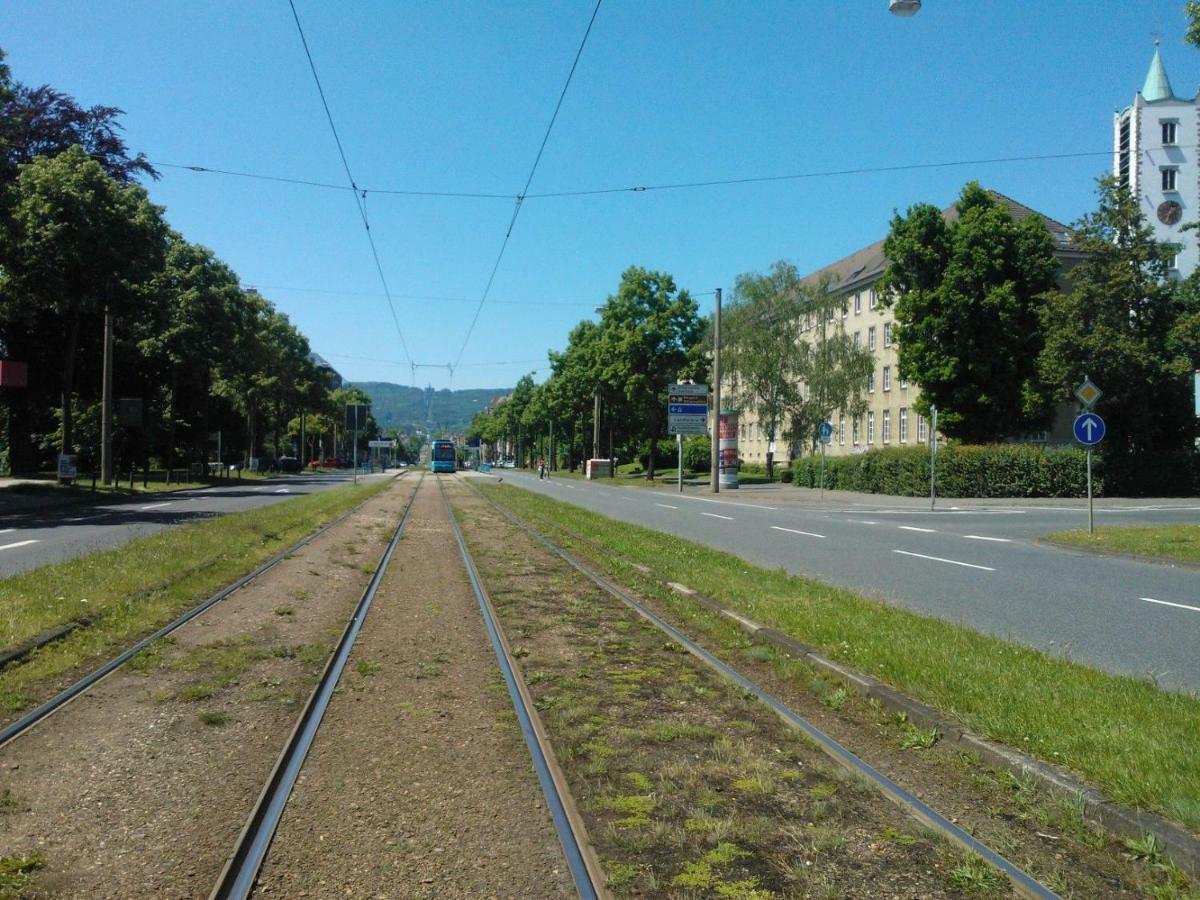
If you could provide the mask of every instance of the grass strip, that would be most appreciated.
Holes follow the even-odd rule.
[[[391,486],[389,480],[367,485],[349,485],[253,510],[216,517],[133,541],[117,549],[53,564],[0,580],[0,633],[4,646],[12,646],[43,631],[90,613],[97,616],[92,625],[34,653],[24,664],[0,671],[0,705],[13,712],[29,704],[25,692],[34,682],[56,678],[90,658],[147,633],[223,587],[350,508]]]
[[[1116,527],[1098,528],[1092,535],[1081,529],[1061,531],[1046,536],[1047,540],[1061,544],[1095,550],[1125,553],[1200,564],[1200,525],[1181,524],[1175,525]]]
[[[760,568],[732,555],[505,485],[481,487],[488,495],[522,515],[532,515],[582,533],[625,560],[648,565],[671,580],[681,582],[805,643],[959,719],[969,730],[1074,770],[1120,804],[1154,810],[1193,828],[1200,828],[1200,755],[1190,751],[1200,730],[1200,698],[1161,690],[1148,680],[1106,673],[956,625],[898,609],[810,579]],[[620,562],[609,558],[597,561],[611,572]]]

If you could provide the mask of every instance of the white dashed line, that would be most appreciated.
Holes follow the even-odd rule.
[[[286,488],[282,488],[277,490],[276,489],[275,493],[280,494],[286,494],[290,491]]]
[[[717,518],[725,520],[733,521],[735,519],[732,517],[726,516],[712,513],[702,512],[701,515],[711,517]]]
[[[964,538],[969,539],[986,541],[997,542],[1011,542],[1011,539],[976,535],[964,535]]]
[[[880,524],[876,521],[872,520],[847,520],[851,523],[854,524],[875,525]]]
[[[170,505],[170,501],[166,502],[144,506],[140,507],[141,510],[147,510],[159,508],[164,507]]]
[[[777,526],[769,526],[774,530],[800,535],[814,537],[816,538],[825,539],[825,535],[805,531]]]
[[[978,565],[927,555],[894,549],[894,553],[955,565],[985,571],[995,571],[995,568]]]
[[[1150,603],[1178,608],[1184,609],[1197,612],[1200,612],[1200,607],[1193,606],[1165,601],[1158,600],[1151,598],[1143,597],[1142,600]]]
[[[5,545],[0,545],[0,550],[4,550],[16,548],[39,542],[37,539],[32,539]]]
[[[5,529],[0,529],[0,534],[8,533],[13,531],[16,529],[12,528],[7,528]]]
[[[738,506],[762,510],[777,511],[777,508],[758,504],[745,503],[734,501],[718,500],[710,498],[688,495],[684,495],[685,499],[734,506]]]
[[[679,507],[661,503],[657,503],[654,505],[661,507],[669,509],[677,510]]]
[[[908,531],[926,533],[936,533],[935,529],[924,528],[913,526],[898,526],[899,529]]]

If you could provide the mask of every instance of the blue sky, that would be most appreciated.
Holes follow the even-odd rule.
[[[459,388],[511,386],[524,372],[547,376],[546,351],[564,347],[569,329],[616,289],[622,270],[634,264],[669,272],[709,312],[712,289],[785,258],[809,272],[884,236],[891,213],[922,201],[948,206],[971,178],[1068,224],[1093,207],[1095,178],[1111,167],[1112,110],[1130,103],[1149,69],[1155,30],[1175,93],[1192,97],[1200,80],[1200,52],[1183,44],[1183,0],[928,0],[913,19],[891,17],[885,0],[768,3],[604,0],[532,184],[529,194],[797,174],[815,177],[765,183],[526,200],[470,340],[466,335],[594,5],[585,2],[295,2],[355,180],[367,192],[366,208],[409,355],[401,347],[351,193],[164,168],[150,195],[187,239],[208,246],[277,305],[346,378]],[[286,0],[240,2],[7,0],[0,8],[0,41],[17,80],[65,90],[83,103],[120,106],[128,145],[157,163],[199,166],[345,185],[345,176]],[[825,172],[1056,154],[1095,155],[832,176]],[[498,193],[500,200],[385,195],[381,190]]]

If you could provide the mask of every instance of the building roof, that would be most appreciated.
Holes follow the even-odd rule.
[[[880,240],[806,276],[804,281],[815,281],[829,276],[834,286],[840,289],[845,289],[872,283],[883,275],[888,263],[883,253],[884,240]],[[1056,255],[1071,253],[1071,232],[1068,227],[996,191],[988,189],[987,193],[1006,207],[1015,222],[1032,215],[1040,216],[1051,235]],[[946,221],[955,221],[958,217],[957,207],[951,206],[941,212]]]
[[[1145,101],[1152,102],[1171,99],[1175,98],[1157,46],[1141,93]]]

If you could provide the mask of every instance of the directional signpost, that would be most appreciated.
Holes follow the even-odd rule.
[[[671,384],[668,390],[668,434],[677,436],[678,467],[679,473],[679,492],[683,490],[682,435],[708,434],[708,384]]]
[[[1092,447],[1099,443],[1105,437],[1106,427],[1102,418],[1092,411],[1092,407],[1102,395],[1102,391],[1085,375],[1084,381],[1075,389],[1075,395],[1086,409],[1073,421],[1073,432],[1077,441],[1086,448],[1089,535],[1094,532],[1092,473],[1091,455]]]

